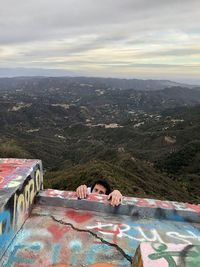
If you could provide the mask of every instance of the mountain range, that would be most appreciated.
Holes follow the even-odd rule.
[[[16,77],[14,78],[0,78],[0,124],[0,157],[41,158],[45,169],[45,186],[61,189],[75,190],[78,185],[82,183],[90,184],[94,178],[106,178],[115,188],[119,188],[123,194],[198,203],[200,199],[198,192],[200,171],[200,142],[199,138],[200,126],[200,88],[166,81],[142,80],[125,80],[106,78],[72,77]]]

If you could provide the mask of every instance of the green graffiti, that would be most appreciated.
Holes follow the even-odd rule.
[[[159,244],[158,248],[157,246],[156,248],[155,244],[152,244],[152,248],[158,253],[154,253],[148,256],[151,260],[157,260],[163,258],[168,262],[169,267],[178,267],[178,266],[173,258],[174,257],[183,257],[182,252],[180,251],[166,251],[168,247],[167,246],[166,244]],[[195,251],[187,251],[185,257],[194,259],[194,258],[198,257],[199,253]],[[194,267],[193,262],[195,261],[188,261],[186,266],[189,267]],[[196,259],[195,262],[196,264]]]
[[[188,267],[195,267],[200,266],[200,246],[196,246],[192,249],[195,249],[197,254],[196,256],[192,258],[193,257],[186,258],[186,262],[185,266]]]

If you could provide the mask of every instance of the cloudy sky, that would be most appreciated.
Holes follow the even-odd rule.
[[[200,0],[71,0],[1,0],[0,11],[0,68],[32,68],[61,69],[77,74],[101,76],[137,78],[168,78],[176,80],[187,80],[200,81]]]

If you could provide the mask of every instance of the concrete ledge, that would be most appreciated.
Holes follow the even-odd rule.
[[[41,191],[36,198],[39,204],[44,205],[50,205],[78,209],[117,214],[140,217],[141,218],[156,218],[162,220],[169,220],[191,222],[200,223],[200,208],[198,205],[194,205],[186,203],[181,203],[175,202],[146,199],[138,198],[124,197],[121,205],[117,207],[112,207],[107,199],[107,196],[103,195],[90,194],[87,199],[78,200],[75,192],[54,190],[52,189],[46,189],[48,190]]]
[[[171,267],[169,266],[178,267],[190,267],[194,266],[195,267],[200,266],[200,246],[198,245],[169,244],[157,243],[141,243],[137,249],[134,257],[132,267]]]
[[[0,159],[0,259],[17,232],[21,227],[30,213],[32,208],[34,199],[36,194],[43,188],[43,179],[42,164],[40,160],[16,159]]]
[[[35,160],[0,159],[0,266],[61,266],[64,262],[66,266],[91,266],[127,267],[131,265],[135,267],[148,267],[183,266],[187,267],[199,266],[200,236],[199,228],[200,216],[200,206],[191,204],[140,198],[124,197],[122,204],[118,207],[113,208],[107,200],[107,195],[90,194],[86,200],[78,200],[75,192],[62,191],[50,189],[41,191],[43,182],[41,161]],[[32,211],[34,199],[37,201]],[[139,246],[140,242],[154,242],[152,243],[143,243]],[[61,207],[72,208],[74,209],[66,209]]]

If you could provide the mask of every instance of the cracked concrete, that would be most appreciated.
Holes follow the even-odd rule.
[[[199,244],[200,237],[199,224],[181,221],[165,220],[159,220],[151,218],[142,218],[136,215],[129,216],[125,215],[85,210],[60,206],[44,205],[36,203],[29,217],[13,241],[3,257],[0,261],[0,266],[9,267],[13,266],[17,267],[28,266],[32,267],[41,266],[47,267],[54,266],[83,267],[100,266],[97,264],[108,267],[130,267],[137,248],[141,242],[155,242],[167,244],[169,243],[180,244]]]
[[[148,266],[165,266],[170,254],[172,260],[175,255],[179,254],[194,263],[192,266],[199,266],[200,236],[200,206],[187,203],[181,203],[149,199],[143,199],[132,197],[123,197],[123,203],[117,207],[112,207],[108,201],[105,195],[90,194],[86,200],[78,200],[75,192],[62,191],[50,189],[41,191],[43,182],[41,162],[36,160],[6,159],[0,159],[3,177],[0,190],[0,267],[20,267],[24,266],[35,267],[41,266],[46,267],[81,267],[129,267],[136,262],[136,266],[140,266],[142,258]],[[38,197],[34,198],[39,191]]]
[[[37,205],[33,209],[31,215],[27,220],[18,234],[12,243],[4,256],[0,262],[0,266],[10,267],[11,266],[20,267],[24,265],[33,267],[40,266],[49,267],[58,264],[66,264],[71,267],[78,267],[83,266],[88,267],[100,263],[105,264],[102,266],[125,267],[131,267],[133,249],[127,251],[127,247],[128,239],[124,242],[117,242],[113,236],[112,231],[106,236],[105,234],[97,229],[93,228],[95,230],[87,229],[87,227],[93,227],[100,218],[98,213],[86,211],[67,209],[60,207],[43,206]],[[101,214],[103,219],[105,220],[104,214]],[[118,219],[114,215],[115,220]],[[108,215],[107,220],[110,218]]]
[[[129,261],[132,265],[132,257],[126,253],[125,252],[123,249],[116,244],[106,241],[105,239],[99,236],[95,233],[90,230],[82,229],[80,229],[76,227],[74,227],[74,225],[70,223],[65,222],[61,220],[57,220],[54,216],[50,216],[53,220],[63,225],[65,225],[69,226],[74,230],[80,232],[85,232],[90,234],[100,241],[105,244],[113,247],[123,255],[123,257],[127,259],[127,261]]]
[[[21,267],[20,261],[28,263],[32,261],[31,267],[42,266],[48,267],[52,265],[67,263],[70,267],[90,266],[97,263],[111,264],[115,267],[130,267],[136,249],[141,242],[154,242],[184,244],[199,244],[200,237],[196,223],[193,227],[190,223],[170,221],[168,220],[142,219],[135,216],[130,216],[115,214],[101,213],[92,211],[73,209],[56,206],[46,206],[37,204],[33,209],[30,217],[28,218],[23,227],[17,235],[3,259],[3,264],[0,260],[0,266],[10,266]]]

